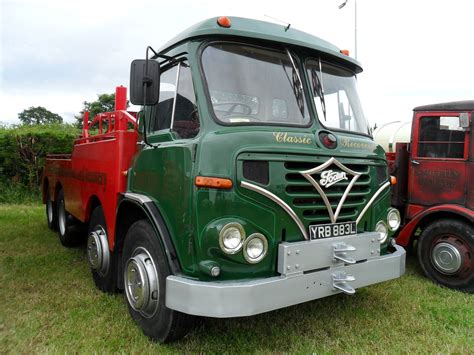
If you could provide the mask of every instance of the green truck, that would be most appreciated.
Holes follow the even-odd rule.
[[[286,26],[235,17],[220,17],[203,21],[186,30],[157,51],[148,46],[146,59],[132,61],[130,99],[133,104],[142,105],[135,134],[128,134],[134,115],[121,111],[129,124],[114,124],[119,114],[107,114],[108,130],[93,138],[87,131],[76,143],[70,167],[60,165],[64,157],[51,157],[46,169],[44,195],[49,225],[54,228],[58,222],[62,244],[72,244],[68,221],[75,220],[89,224],[88,257],[95,283],[104,291],[124,290],[131,315],[148,337],[161,342],[173,341],[185,335],[195,319],[201,316],[218,318],[250,316],[340,293],[352,295],[358,288],[400,277],[405,272],[405,251],[391,238],[401,223],[398,211],[390,206],[390,180],[384,150],[373,141],[356,91],[356,75],[362,71],[359,63],[328,42]],[[109,169],[118,171],[111,175],[100,162],[112,149],[123,149]],[[115,188],[114,199],[105,199],[106,190]],[[80,182],[75,189],[68,188],[74,179]],[[137,140],[132,144],[121,144],[120,140]],[[108,150],[106,144],[117,144]]]

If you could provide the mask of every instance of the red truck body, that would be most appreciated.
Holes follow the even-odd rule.
[[[45,166],[43,188],[43,202],[46,203],[47,195],[51,196],[52,201],[57,201],[59,192],[62,188],[68,197],[65,201],[67,211],[78,220],[82,222],[87,222],[95,205],[101,201],[107,226],[109,230],[108,237],[109,244],[113,249],[115,236],[116,209],[119,193],[126,191],[126,174],[136,150],[137,137],[135,112],[125,112],[126,102],[126,88],[117,86],[116,95],[116,111],[97,115],[89,124],[87,113],[84,119],[84,128],[82,136],[74,141],[73,154],[48,155]],[[91,136],[88,128],[98,124],[98,134]]]
[[[472,291],[474,276],[474,238],[472,231],[474,220],[474,155],[473,120],[474,100],[418,107],[414,109],[410,143],[396,143],[396,152],[388,152],[387,157],[390,173],[397,177],[397,183],[392,189],[392,204],[401,211],[402,225],[397,237],[397,243],[403,246],[411,246],[415,239],[419,241],[418,246],[429,248],[427,256],[429,262],[441,264],[434,267],[441,275],[438,279],[428,272],[428,276],[447,286]],[[459,222],[466,231],[464,236],[459,236],[448,227]],[[429,227],[443,222],[445,226],[438,239],[433,237],[434,231]],[[454,278],[470,282],[470,286],[456,287]],[[457,271],[450,270],[448,264],[455,261],[458,266]],[[431,244],[422,243],[422,238],[432,238]],[[422,257],[422,251],[418,250],[418,258]],[[448,250],[440,250],[445,246]],[[443,262],[448,266],[444,267]]]

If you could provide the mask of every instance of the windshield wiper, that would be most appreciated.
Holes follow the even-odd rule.
[[[313,90],[315,94],[319,96],[320,100],[320,102],[324,117],[325,121],[327,120],[326,117],[326,108],[324,94],[324,90],[322,82],[322,76],[321,61],[319,58],[319,71],[321,76],[321,80],[318,75],[318,74],[315,69],[311,69],[312,83]]]
[[[297,101],[298,107],[303,117],[304,117],[304,105],[303,86],[302,81],[296,66],[292,57],[288,49],[286,48],[285,47],[286,52],[291,63],[293,68],[292,78],[292,82],[291,84]],[[286,69],[285,72],[286,74]]]

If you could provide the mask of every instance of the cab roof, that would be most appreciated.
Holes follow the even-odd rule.
[[[341,54],[339,49],[332,44],[317,37],[284,25],[257,20],[237,17],[228,17],[231,23],[229,28],[222,27],[217,23],[218,17],[214,17],[200,22],[183,31],[168,42],[160,49],[161,54],[169,49],[183,42],[200,37],[233,37],[248,38],[273,42],[302,47],[326,53],[349,64],[357,74],[362,71],[360,64],[354,59],[348,56]]]
[[[474,110],[474,100],[468,100],[464,101],[461,101],[442,103],[421,106],[414,108],[414,111],[441,111],[439,112],[446,111],[470,111]]]

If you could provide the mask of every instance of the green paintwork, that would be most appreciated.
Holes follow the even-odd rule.
[[[145,194],[155,202],[169,230],[184,274],[202,280],[216,280],[208,275],[209,265],[219,265],[222,270],[218,280],[240,279],[272,276],[276,275],[278,246],[284,236],[288,242],[304,239],[295,223],[284,210],[266,197],[241,187],[240,183],[245,180],[242,175],[242,164],[245,159],[268,161],[270,171],[270,181],[268,186],[262,186],[282,199],[291,206],[293,198],[286,192],[285,163],[309,163],[314,167],[335,156],[344,165],[356,166],[366,171],[365,180],[361,180],[368,191],[363,200],[352,206],[354,210],[337,221],[355,220],[367,201],[388,178],[384,150],[369,137],[348,132],[332,132],[338,137],[338,148],[329,150],[320,144],[317,133],[324,128],[315,117],[314,107],[310,107],[313,123],[308,127],[222,126],[212,119],[200,68],[199,47],[218,35],[221,40],[239,35],[241,41],[247,39],[266,47],[276,42],[307,48],[293,51],[302,61],[306,55],[315,55],[320,51],[353,69],[359,71],[357,62],[339,53],[337,48],[322,40],[291,28],[285,32],[283,26],[252,20],[231,17],[232,28],[226,29],[217,26],[215,18],[201,22],[183,33],[165,46],[162,52],[170,55],[185,54],[191,68],[201,125],[199,135],[192,139],[179,139],[169,130],[155,132],[148,137],[150,142],[158,145],[154,148],[145,147],[135,157],[129,176],[128,186],[130,191]],[[248,235],[258,231],[268,237],[268,255],[259,263],[251,265],[245,261],[242,252],[229,256],[219,249],[218,232],[227,222],[240,222]],[[379,197],[358,225],[358,231],[374,231],[377,220],[384,219],[390,206],[390,196],[388,188]],[[231,190],[199,189],[193,184],[197,175],[229,178],[234,182]],[[327,218],[321,215],[310,217],[304,215],[304,208],[292,207],[308,229],[309,222],[329,223]],[[383,170],[385,176],[383,180],[377,181],[376,167]],[[381,250],[385,254],[389,238]],[[298,139],[284,139],[290,136]]]

